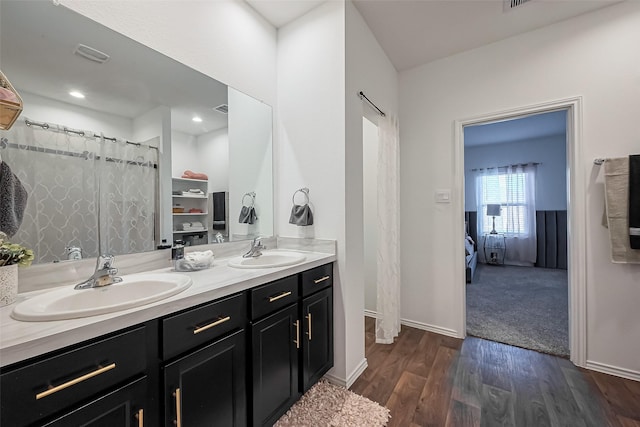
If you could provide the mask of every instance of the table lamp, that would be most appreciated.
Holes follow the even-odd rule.
[[[492,230],[489,234],[497,234],[497,232],[495,228],[495,217],[501,215],[501,205],[499,204],[488,204],[487,206],[487,210],[486,212],[487,216],[492,216],[493,220],[493,226]]]

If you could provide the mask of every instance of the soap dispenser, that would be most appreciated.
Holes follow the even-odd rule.
[[[174,266],[177,270],[176,265],[177,261],[184,259],[184,242],[181,240],[175,240],[174,243],[172,250],[172,258]]]

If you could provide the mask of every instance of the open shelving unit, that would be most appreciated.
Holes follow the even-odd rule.
[[[174,240],[185,240],[186,237],[191,236],[197,237],[203,235],[202,239],[206,240],[206,242],[199,241],[198,243],[208,243],[208,234],[207,219],[209,215],[208,208],[208,180],[203,180],[180,178],[174,177],[172,180],[172,193],[177,192],[189,191],[191,189],[198,189],[202,191],[203,195],[197,195],[172,194],[172,208],[182,207],[185,212],[173,212],[173,230]],[[198,221],[204,225],[204,229],[192,230],[181,230],[181,224],[185,222],[191,222]],[[198,209],[203,212],[189,212],[190,209]]]

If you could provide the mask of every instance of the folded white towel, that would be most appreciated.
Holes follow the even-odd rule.
[[[184,255],[184,259],[176,260],[175,269],[178,271],[195,271],[204,269],[209,268],[213,265],[214,255],[210,249],[206,251],[198,252],[190,252]]]

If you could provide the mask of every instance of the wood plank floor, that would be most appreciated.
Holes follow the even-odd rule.
[[[472,337],[464,341],[404,326],[399,336],[393,345],[376,344],[374,334],[375,320],[366,317],[366,355],[369,366],[350,389],[389,408],[392,416],[389,426],[418,427],[514,426],[621,427],[640,427],[640,383],[575,367],[569,360]]]

